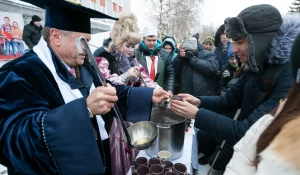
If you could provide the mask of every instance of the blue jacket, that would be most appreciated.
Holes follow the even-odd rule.
[[[277,78],[272,89],[272,92],[268,99],[255,106],[256,101],[262,92],[261,85],[262,79],[261,81],[262,72],[256,73],[250,70],[244,72],[242,76],[232,88],[224,95],[211,97],[203,96],[199,97],[201,100],[201,107],[196,116],[195,127],[196,127],[213,135],[219,139],[226,140],[228,143],[235,144],[245,133],[259,118],[273,110],[279,103],[280,99],[285,98],[288,93],[293,81],[290,67],[288,67],[280,73]],[[296,18],[290,18],[286,17],[283,22],[280,30],[272,41],[272,45],[265,63],[263,66],[265,70],[269,64],[282,64],[288,62],[292,43],[292,41],[296,38],[296,34],[300,32],[300,22],[298,22]],[[229,110],[236,110],[241,108],[241,112],[237,121],[220,114],[228,111]]]

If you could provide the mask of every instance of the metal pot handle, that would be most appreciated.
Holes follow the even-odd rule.
[[[172,127],[170,126],[165,126],[157,125],[157,127],[165,129],[170,129]]]

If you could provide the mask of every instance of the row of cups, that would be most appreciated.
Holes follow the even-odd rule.
[[[158,157],[154,157],[149,159],[149,162],[148,159],[144,157],[140,157],[134,160],[133,163],[132,174],[135,175],[188,175],[187,171],[187,167],[184,164],[178,163],[173,164],[172,162],[160,157],[165,157],[160,155],[165,154],[167,154],[165,152],[161,153],[162,152],[159,152]]]

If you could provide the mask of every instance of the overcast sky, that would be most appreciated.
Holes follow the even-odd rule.
[[[223,23],[226,17],[230,17],[237,16],[239,12],[247,7],[252,5],[263,4],[270,4],[276,7],[282,14],[287,14],[289,7],[294,0],[204,0],[204,2],[199,9],[202,14],[201,19],[201,23],[207,25],[212,24],[217,27]],[[147,18],[145,14],[148,11],[144,4],[144,0],[131,0],[131,11],[136,15],[138,19],[138,24],[141,31],[147,24],[154,25]]]

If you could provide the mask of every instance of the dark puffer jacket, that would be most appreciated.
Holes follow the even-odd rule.
[[[180,93],[188,93],[194,96],[206,95],[210,96],[211,95],[215,95],[216,89],[216,76],[219,69],[217,60],[216,60],[214,55],[210,52],[205,50],[201,44],[200,44],[198,48],[198,56],[193,58],[189,61],[185,58],[181,58],[179,54],[173,61],[173,65],[175,73],[175,76],[178,81],[180,85]]]
[[[161,41],[157,40],[157,45],[151,54],[149,50],[145,48],[144,42],[142,41],[138,48],[138,49],[135,50],[135,56],[139,61],[142,66],[146,68],[149,74],[150,70],[147,69],[147,67],[146,56],[157,56],[159,57],[158,61],[156,77],[155,78],[155,82],[157,82],[159,86],[163,87],[165,90],[169,90],[173,92],[174,84],[174,70],[173,68],[171,55],[166,50],[162,49]]]
[[[35,26],[33,22],[30,22],[30,24],[24,26],[23,35],[23,39],[26,45],[31,49],[36,45],[37,45],[41,37],[41,32],[43,28],[42,26],[39,27]]]
[[[226,140],[229,144],[234,144],[242,138],[246,132],[259,118],[273,110],[278,105],[280,100],[286,97],[292,84],[292,76],[290,66],[286,67],[277,77],[272,88],[272,93],[264,100],[258,103],[257,99],[262,93],[262,75],[263,71],[273,64],[284,64],[289,61],[289,57],[292,44],[297,35],[300,31],[300,22],[297,16],[286,16],[282,22],[281,16],[277,9],[269,5],[260,5],[256,6],[252,6],[242,11],[239,15],[246,27],[250,27],[250,29],[246,29],[248,33],[252,38],[253,43],[249,43],[248,37],[247,39],[249,44],[249,70],[245,71],[241,78],[229,89],[225,95],[211,97],[201,96],[201,108],[198,112],[196,117],[195,126],[200,129],[213,135],[220,140]],[[231,119],[218,113],[223,113],[231,109],[237,109],[241,108],[241,112],[237,121]],[[255,53],[250,51],[255,49]],[[267,51],[269,56],[267,57]]]

